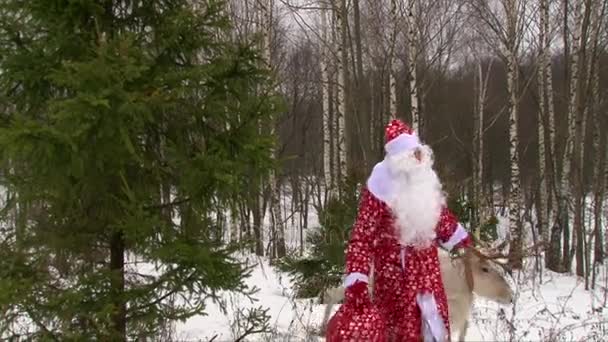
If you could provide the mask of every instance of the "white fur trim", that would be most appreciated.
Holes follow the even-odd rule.
[[[446,341],[447,334],[443,318],[439,312],[435,296],[431,293],[425,293],[416,295],[416,299],[421,311],[422,327],[421,327],[425,342]]]
[[[403,133],[389,142],[385,146],[385,150],[388,155],[392,155],[415,148],[416,147],[420,146],[420,141],[417,135],[413,134],[407,134]]]
[[[351,273],[345,278],[344,283],[344,287],[347,288],[349,287],[358,281],[361,281],[367,283],[369,279],[367,275],[363,274],[364,273],[354,272],[356,273]]]
[[[448,241],[444,243],[441,243],[441,246],[448,250],[452,250],[454,246],[455,246],[460,242],[463,240],[468,237],[468,233],[460,223],[457,223],[458,227],[457,228]]]
[[[369,178],[368,177],[367,184],[368,190],[376,197],[382,201],[387,202],[387,204],[393,195],[392,180],[391,174],[385,161],[377,163],[374,167]]]

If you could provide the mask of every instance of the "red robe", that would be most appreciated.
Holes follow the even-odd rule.
[[[374,262],[374,282],[373,305],[386,325],[385,334],[390,341],[421,341],[425,332],[422,328],[423,321],[421,316],[426,317],[432,329],[426,331],[427,336],[431,330],[435,336],[442,336],[449,341],[449,326],[447,300],[442,283],[437,248],[440,243],[448,248],[468,246],[471,242],[470,238],[458,223],[457,218],[445,207],[436,226],[436,239],[430,247],[416,250],[412,247],[402,247],[399,243],[393,215],[386,203],[374,196],[366,187],[362,193],[358,215],[352,231],[346,254],[346,273],[365,277],[369,276],[370,262]],[[351,317],[353,313],[345,312],[350,307],[343,304],[333,319],[338,320],[342,317]],[[336,340],[344,340],[350,336],[347,329],[338,334],[343,337]],[[420,306],[427,307],[421,315]],[[371,325],[378,326],[377,321]]]

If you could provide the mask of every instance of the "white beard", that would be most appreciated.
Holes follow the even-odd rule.
[[[395,223],[400,244],[424,248],[429,247],[432,243],[436,236],[435,230],[438,223],[445,200],[440,181],[436,173],[433,169],[433,163],[432,152],[428,146],[421,146],[421,161],[415,160],[414,150],[387,157],[388,168],[392,175],[392,186],[397,194],[393,200],[388,203],[395,217]]]

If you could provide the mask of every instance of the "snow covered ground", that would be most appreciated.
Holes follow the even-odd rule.
[[[557,274],[544,270],[541,283],[533,269],[534,261],[528,258],[525,271],[515,276],[512,283],[517,295],[515,305],[501,305],[476,298],[466,341],[608,341],[608,272],[605,266],[601,268],[594,290],[585,291],[583,281],[572,275]],[[253,335],[242,341],[323,341],[318,332],[326,305],[316,303],[316,299],[293,299],[292,285],[287,277],[271,267],[267,259],[254,256],[242,256],[256,266],[246,284],[259,288],[255,303],[244,297],[228,293],[224,294],[223,310],[219,305],[209,303],[207,315],[193,317],[184,322],[175,323],[175,341],[200,341],[231,342],[243,334],[247,326],[246,309],[260,307],[266,309],[270,319],[270,333]],[[296,249],[300,242],[299,231],[292,227],[286,231],[286,240],[291,248]],[[311,207],[309,218],[309,227],[317,227],[317,218]],[[505,222],[502,218],[498,235],[504,237],[506,232]],[[150,265],[140,265],[140,271],[154,273]]]
[[[514,305],[500,305],[481,299],[476,300],[466,341],[608,341],[608,309],[606,302],[608,294],[605,282],[607,269],[602,269],[603,283],[597,285],[595,291],[585,291],[583,282],[577,281],[575,277],[545,272],[542,284],[521,276],[519,280],[515,279],[513,285],[517,293],[517,299]],[[256,286],[261,290],[256,296],[259,301],[252,303],[245,299],[226,294],[227,312],[222,312],[216,304],[209,307],[208,316],[198,316],[176,326],[177,333],[176,338],[180,341],[233,341],[244,332],[238,329],[239,310],[253,307],[262,306],[268,309],[272,333],[264,335],[253,335],[246,341],[323,341],[317,334],[326,307],[311,299],[293,300],[289,280],[273,269],[265,259],[255,259],[249,261],[259,263],[247,283]],[[526,274],[532,273],[529,269]]]
[[[479,298],[475,301],[465,341],[608,341],[608,279],[606,266],[601,268],[594,290],[585,291],[583,281],[572,275],[543,271],[542,283],[534,269],[534,259],[527,259],[525,269],[517,274],[510,280],[516,293],[515,305],[501,305]],[[247,299],[226,294],[225,312],[212,303],[208,309],[208,315],[195,317],[176,325],[176,341],[233,341],[244,333],[237,323],[245,321],[241,310],[260,306],[267,308],[272,333],[252,335],[244,341],[325,341],[318,333],[326,305],[318,304],[316,299],[293,299],[292,285],[287,277],[271,267],[267,259],[249,256],[248,261],[257,264],[247,283],[260,289],[256,296],[257,302],[252,303]],[[287,229],[286,234],[287,243],[294,249],[299,243],[299,234],[297,229]],[[504,237],[506,233],[506,220],[502,218],[499,224],[499,236]],[[310,227],[315,227],[317,219],[311,209]]]

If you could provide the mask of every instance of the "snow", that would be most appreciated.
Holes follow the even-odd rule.
[[[537,279],[531,279],[533,260],[527,260],[527,269],[515,276],[516,280],[513,285],[516,292],[516,299],[513,305],[501,306],[480,298],[476,299],[472,316],[473,323],[467,335],[467,340],[474,341],[500,340],[521,341],[575,341],[579,340],[596,341],[607,341],[603,336],[608,330],[608,315],[606,303],[608,296],[605,285],[606,277],[606,268],[602,268],[602,280],[597,282],[595,290],[585,291],[584,282],[571,275],[554,273],[547,270],[543,271],[543,280],[540,284]]]
[[[265,259],[260,258],[255,261],[257,265],[247,283],[252,286],[256,286],[261,290],[256,295],[258,302],[252,302],[245,297],[232,294],[225,294],[226,303],[226,313],[217,305],[210,305],[207,316],[198,316],[176,325],[178,341],[207,341],[216,338],[212,341],[233,341],[239,336],[236,322],[239,317],[238,311],[257,307],[261,305],[269,310],[271,332],[262,336],[254,336],[246,341],[309,341],[322,318],[324,306],[315,303],[314,299],[294,300],[289,280],[273,269]]]
[[[558,274],[543,269],[542,282],[534,268],[534,260],[527,259],[525,269],[517,274],[510,280],[516,293],[516,299],[514,305],[501,305],[476,297],[465,341],[608,341],[608,271],[605,265],[599,268],[595,289],[585,290],[583,281],[570,274]],[[246,310],[259,307],[266,308],[269,319],[269,333],[251,335],[243,341],[324,341],[318,333],[325,308],[317,299],[294,299],[291,281],[271,266],[266,258],[243,254],[243,259],[255,266],[251,275],[246,281],[249,286],[259,288],[253,299],[229,293],[224,293],[222,306],[209,301],[205,315],[195,316],[183,322],[174,323],[175,341],[233,341],[243,333]],[[287,219],[286,240],[291,250],[297,250],[300,243],[300,234],[296,218],[295,225]],[[135,266],[141,274],[155,274],[157,270],[153,264],[140,263]],[[314,208],[310,206],[308,219],[309,225],[303,234],[319,225]],[[508,230],[508,220],[502,215],[499,219],[499,237],[506,237]],[[291,214],[284,210],[284,217],[289,218]],[[134,262],[136,257],[128,256],[129,261]],[[24,330],[29,325],[24,321]],[[589,219],[587,227],[593,222]]]
[[[558,274],[543,269],[541,282],[534,268],[534,259],[526,259],[524,270],[517,273],[510,280],[517,296],[514,305],[502,305],[480,298],[476,298],[472,312],[465,341],[608,341],[608,280],[606,266],[601,266],[595,290],[585,290],[583,281],[570,274]],[[210,304],[207,316],[194,317],[176,325],[177,341],[234,341],[239,334],[236,323],[239,310],[260,306],[267,308],[270,319],[270,333],[249,336],[245,341],[324,341],[323,337],[318,335],[325,308],[316,298],[306,299],[294,299],[290,280],[270,266],[267,259],[249,256],[249,260],[257,264],[247,284],[261,289],[255,296],[259,300],[255,303],[229,294],[225,294],[227,310],[223,312],[217,305]],[[298,228],[288,225],[286,241],[294,251],[300,243]],[[506,237],[508,230],[508,218],[499,216],[499,237]],[[309,229],[316,226],[317,219],[311,207],[309,217]]]
[[[531,270],[521,273],[521,278],[516,280],[513,285],[516,292],[516,301],[514,305],[500,305],[481,298],[476,298],[469,325],[466,341],[607,341],[604,335],[608,336],[608,309],[606,302],[608,294],[605,282],[606,272],[605,267],[602,272],[603,284],[599,284],[594,291],[585,291],[583,282],[570,275],[565,275],[544,271],[542,285],[523,275],[532,274]],[[269,309],[271,333],[252,337],[246,341],[324,341],[318,332],[322,319],[325,305],[317,303],[316,299],[293,299],[289,281],[269,265],[266,259],[258,258],[253,274],[247,281],[248,285],[260,287],[260,291],[256,296],[260,301],[253,303],[226,293],[227,312],[222,312],[218,306],[211,305],[207,316],[194,317],[176,326],[178,341],[235,341],[235,319],[237,310],[261,305]]]

